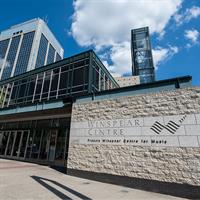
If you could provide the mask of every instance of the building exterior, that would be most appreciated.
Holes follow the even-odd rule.
[[[5,30],[0,33],[0,80],[4,80],[8,78],[12,77],[43,66],[48,64],[62,59],[64,53],[63,49],[44,21],[38,18],[10,27],[9,29]]]
[[[131,86],[140,84],[140,77],[138,76],[128,76],[126,77],[115,77],[115,79],[120,86],[121,87]]]
[[[154,81],[155,79],[150,51],[150,45],[148,35],[148,29],[132,31],[132,52],[135,64],[133,73],[139,75],[141,84],[120,87],[120,83],[115,80],[92,50],[87,51],[70,57],[26,72],[0,81],[0,158],[6,158],[63,167],[68,174],[127,186],[139,189],[154,191],[194,199],[200,199],[200,178],[199,174],[200,164],[200,100],[200,88],[191,86],[192,77],[188,76],[158,81]],[[124,78],[125,83],[130,82]]]
[[[48,65],[14,77],[1,81],[0,86],[1,108],[0,113],[1,117],[0,122],[0,155],[7,158],[27,160],[35,162],[50,163],[63,166],[66,161],[65,154],[68,143],[69,135],[72,98],[79,95],[83,96],[91,93],[95,93],[99,91],[107,90],[120,87],[98,58],[93,51],[88,51],[83,53],[82,53]],[[8,118],[6,119],[4,114],[6,114]],[[66,101],[65,105],[62,101]]]
[[[68,174],[118,184],[122,184],[138,188],[176,195],[195,199],[200,197],[199,192],[200,183],[199,172],[200,137],[198,132],[200,124],[200,108],[199,103],[200,91],[198,87],[191,87],[191,77],[188,76],[125,87],[120,87],[98,58],[93,51],[88,51],[8,79],[0,81],[1,93],[0,124],[0,157],[50,165],[64,168]]]
[[[131,30],[131,44],[132,64],[132,72],[133,76],[140,76],[140,82],[143,83],[147,83],[155,81],[155,75],[153,61],[151,46],[149,32],[148,26],[143,28],[135,29]]]
[[[67,169],[68,174],[94,180],[121,185],[138,189],[162,193],[189,199],[200,199],[200,178],[199,174],[200,160],[200,136],[199,132],[200,124],[200,87],[191,87],[191,77],[184,77],[176,79],[157,81],[151,83],[132,86],[101,92],[89,97],[78,97],[73,104],[71,118],[70,139],[69,143]]]

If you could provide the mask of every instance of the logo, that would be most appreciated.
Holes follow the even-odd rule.
[[[177,123],[171,120],[165,125],[164,125],[157,121],[154,123],[150,129],[154,131],[156,134],[160,134],[161,133],[163,129],[165,129],[172,134],[176,134],[175,133],[179,128],[181,124],[182,124],[186,117],[186,115],[184,115],[178,122],[180,123]]]

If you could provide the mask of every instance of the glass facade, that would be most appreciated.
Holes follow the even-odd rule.
[[[0,71],[1,71],[3,64],[4,59],[5,57],[9,42],[9,39],[4,40],[0,41]]]
[[[102,64],[100,60],[95,56],[94,55],[92,62],[92,70],[93,76],[92,74],[93,79],[92,84],[92,90],[95,92],[106,90],[112,89],[118,87],[113,81],[110,77],[110,73],[106,71],[106,68],[102,67]]]
[[[56,54],[56,61],[57,61],[61,60],[61,56],[57,53]]]
[[[67,96],[71,96],[85,94],[99,91],[106,90],[118,87],[118,85],[114,79],[103,65],[96,55],[92,51],[88,51],[61,61],[52,65],[37,69],[23,75],[0,82],[0,108],[2,108],[24,104],[33,103],[58,99],[61,99]]]
[[[54,61],[55,54],[55,50],[51,44],[50,43],[49,48],[47,60],[47,64],[53,63]]]
[[[35,18],[25,22],[12,26],[7,29],[0,32],[0,80],[5,80],[11,77],[13,77],[35,69],[62,59],[64,51],[62,47],[55,37],[51,32],[47,25],[43,20],[39,18]]]
[[[15,69],[14,76],[20,74],[21,74],[27,71],[27,68],[29,60],[32,47],[33,43],[34,36],[35,32],[33,32],[35,31],[24,34],[22,41],[21,48],[20,46],[20,51],[18,57],[17,63]]]
[[[24,121],[5,123],[0,123],[0,157],[5,157],[26,160],[34,162],[49,163],[54,163],[55,165],[64,166],[67,155],[67,150],[68,148],[69,138],[70,118],[55,118],[53,119],[34,120],[28,121]]]
[[[21,35],[18,36],[14,37],[13,36],[11,43],[8,54],[5,65],[4,66],[4,67],[1,79],[3,80],[8,78],[12,75],[11,74],[15,60],[19,44]]]
[[[154,70],[152,54],[151,49],[149,32],[148,27],[144,27],[146,28],[135,29],[131,31],[131,40],[132,60],[133,65],[132,69],[133,75],[139,75],[140,77],[140,82],[142,83],[146,83],[155,81],[155,74]]]
[[[44,66],[46,54],[47,51],[48,41],[44,35],[42,34],[40,39],[40,43],[37,57],[36,64],[36,68],[43,66]]]
[[[110,89],[118,87],[118,85],[114,79],[107,70],[93,51],[89,51],[70,57],[60,61],[31,71],[6,80],[0,81],[0,110],[19,107],[24,107],[46,101],[50,102],[50,101],[58,99],[62,100],[66,97],[72,97],[78,95],[82,95]],[[0,121],[0,157],[21,160],[25,160],[33,162],[51,165],[64,166],[66,165],[68,151],[71,109],[72,104],[68,104],[61,108],[49,108],[45,110],[32,112],[26,112],[15,114],[9,117],[9,122],[7,121],[6,116]]]

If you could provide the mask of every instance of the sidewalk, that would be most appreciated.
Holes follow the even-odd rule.
[[[120,200],[124,199],[129,200],[175,200],[184,199],[161,194],[149,192],[113,185],[70,176],[63,174],[48,167],[35,164],[28,163],[8,160],[0,159],[0,199],[4,200],[11,199],[29,200],[30,199],[45,199],[49,200],[64,199],[81,199],[108,200]]]

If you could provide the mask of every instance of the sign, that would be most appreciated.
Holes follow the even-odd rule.
[[[70,143],[81,144],[100,144],[123,145],[148,146],[164,146],[187,147],[200,147],[200,114],[192,114],[188,115],[181,115],[165,116],[155,117],[133,118],[124,119],[106,120],[98,121],[76,122],[71,121],[70,139]]]

